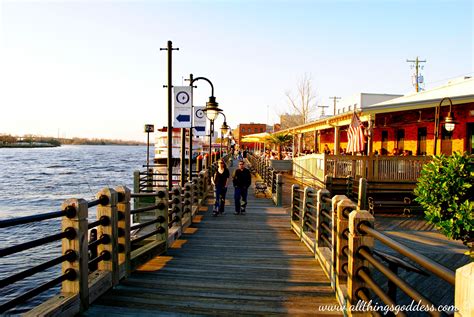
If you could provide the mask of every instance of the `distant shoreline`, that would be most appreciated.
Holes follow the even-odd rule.
[[[92,146],[142,146],[145,144],[136,143],[138,144],[117,144],[113,143],[107,144],[89,144],[85,143],[83,144],[64,144],[60,145],[46,144],[0,144],[0,148],[48,148],[61,147],[62,145],[77,146],[81,146],[85,145]]]
[[[57,145],[49,144],[43,143],[45,144],[0,144],[0,148],[49,148],[58,147],[62,145]]]

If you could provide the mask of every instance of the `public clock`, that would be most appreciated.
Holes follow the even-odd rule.
[[[185,104],[189,102],[190,97],[188,93],[184,91],[182,91],[177,93],[176,98],[177,102],[181,104]]]

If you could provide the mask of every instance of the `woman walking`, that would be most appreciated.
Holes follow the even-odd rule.
[[[224,214],[225,197],[226,195],[229,177],[230,177],[230,173],[224,161],[222,159],[218,161],[218,167],[216,171],[211,179],[211,181],[215,188],[215,201],[213,213],[213,216],[218,216],[218,214]]]

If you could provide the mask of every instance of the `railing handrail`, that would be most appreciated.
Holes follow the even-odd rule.
[[[62,217],[62,230],[58,233],[5,248],[0,250],[0,257],[9,255],[48,243],[62,239],[62,248],[64,254],[0,280],[0,289],[56,265],[62,264],[62,275],[5,303],[0,304],[0,314],[62,282],[62,294],[74,303],[67,304],[65,300],[60,301],[65,305],[72,305],[74,311],[79,312],[81,307],[86,309],[89,304],[89,287],[101,288],[90,291],[92,296],[97,296],[117,284],[120,278],[126,276],[134,268],[154,254],[165,252],[169,243],[181,235],[185,227],[189,225],[198,208],[192,208],[195,202],[201,203],[207,196],[207,174],[201,171],[194,183],[186,183],[182,188],[174,188],[169,196],[166,188],[149,193],[138,193],[132,194],[128,188],[120,185],[117,189],[105,188],[98,192],[94,200],[88,201],[81,199],[67,199],[62,205],[62,210],[55,212],[4,220],[0,222],[2,228],[14,226],[36,221]],[[148,212],[154,218],[142,222],[135,226],[131,226],[131,215],[136,215]],[[96,269],[100,271],[101,282],[94,281],[89,284],[88,275]],[[130,229],[141,229],[150,226],[156,226],[149,231],[141,230],[141,234],[132,241]],[[88,223],[88,209],[97,206],[97,220]],[[145,201],[147,205],[131,210],[130,205],[132,196],[136,202]],[[134,174],[134,182],[137,189],[140,182],[139,173]],[[47,309],[56,312],[62,308],[53,305]],[[79,301],[74,300],[72,294],[79,294]],[[132,253],[132,243],[135,247]],[[53,303],[59,303],[53,298]],[[90,229],[90,240],[88,233]]]
[[[396,304],[396,292],[397,288],[401,290],[411,299],[427,307],[435,307],[432,302],[397,275],[397,268],[403,268],[408,272],[430,276],[426,272],[398,257],[391,259],[390,255],[374,250],[375,240],[379,241],[401,255],[414,262],[427,271],[453,285],[458,290],[456,273],[448,268],[409,248],[374,228],[374,218],[372,214],[358,206],[344,195],[336,195],[331,200],[327,198],[329,191],[325,189],[321,189],[316,192],[313,188],[307,187],[303,190],[297,185],[292,186],[292,203],[290,211],[291,226],[293,230],[301,239],[315,254],[322,266],[323,270],[330,279],[341,305],[348,303],[355,305],[359,298],[369,293],[360,294],[360,290],[364,289],[371,290],[388,306]],[[387,278],[389,284],[387,292],[374,282],[370,275],[370,269],[376,269]],[[464,292],[467,284],[463,285],[461,280],[459,290]],[[440,312],[427,312],[435,316],[439,316]],[[472,268],[468,266],[464,272],[471,272]],[[365,187],[363,178],[360,186]],[[375,257],[371,254],[377,255],[381,260]],[[333,210],[328,213],[324,210]]]
[[[362,223],[359,227],[360,230],[372,236],[379,241],[400,253],[417,263],[437,276],[441,278],[446,281],[452,285],[455,285],[455,273],[449,269],[441,265],[421,254],[398,242],[386,235],[372,228],[366,224]]]

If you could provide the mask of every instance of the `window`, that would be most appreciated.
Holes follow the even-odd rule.
[[[245,128],[243,128],[241,129],[244,134],[245,132]]]
[[[254,133],[260,132],[258,130],[258,128],[254,128]]]
[[[248,133],[251,133],[251,129],[249,127],[248,129]]]
[[[348,106],[348,111],[351,111],[352,110],[352,106]]]

